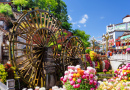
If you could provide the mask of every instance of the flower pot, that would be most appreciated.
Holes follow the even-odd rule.
[[[112,70],[109,70],[110,74],[112,74]]]

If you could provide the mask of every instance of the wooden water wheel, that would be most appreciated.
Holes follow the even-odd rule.
[[[48,63],[46,59],[45,54],[47,54],[48,49],[46,49],[51,47],[51,51],[49,51],[50,55],[47,57],[52,58],[54,59],[49,61],[48,59],[48,61],[53,63],[53,64],[57,65],[56,59],[57,57],[58,51],[57,53],[58,48],[57,39],[60,39],[56,37],[59,36],[61,32],[60,23],[56,20],[52,14],[43,10],[32,10],[34,11],[24,13],[14,24],[14,26],[10,35],[10,59],[12,62],[13,66],[17,67],[16,68],[16,70],[21,78],[27,83],[28,83],[32,86],[36,86],[38,85],[45,86],[45,76],[47,64]],[[42,82],[44,83],[41,83]]]
[[[85,53],[85,49],[83,44],[80,38],[76,36],[72,36],[67,39],[66,40],[63,45],[64,45],[64,48],[61,50],[63,50],[61,56],[62,54],[63,60],[62,58],[63,62],[63,67],[65,71],[67,68],[67,66],[72,65],[78,65],[78,64],[82,66],[83,66],[82,63],[81,59],[81,55]]]
[[[46,79],[48,78],[47,75],[52,73],[56,73],[57,77],[65,70],[68,65],[74,65],[78,62],[74,60],[77,59],[80,64],[82,63],[80,59],[82,53],[83,55],[84,53],[84,49],[82,41],[77,37],[76,36],[70,37],[69,38],[65,40],[63,31],[61,28],[61,24],[53,15],[46,11],[42,10],[34,10],[29,12],[24,12],[24,14],[15,22],[12,30],[9,37],[10,44],[9,47],[10,59],[12,63],[13,66],[16,67],[16,71],[17,71],[20,78],[31,86],[45,86],[46,88],[47,83]],[[61,50],[59,50],[59,46],[61,46]]]

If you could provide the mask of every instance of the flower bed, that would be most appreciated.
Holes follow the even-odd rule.
[[[122,80],[120,82],[119,78],[114,78],[110,79],[106,80],[108,79],[104,79],[103,83],[102,81],[97,81],[101,84],[100,85],[97,90],[130,90],[130,81]]]
[[[66,71],[65,71],[64,75],[65,74],[62,78],[61,76],[61,80],[63,84],[66,88],[66,90],[93,90],[97,89],[98,82],[97,81],[97,76],[95,76],[96,71],[95,69],[91,67],[87,67],[87,70],[81,70],[81,69],[79,65],[75,66],[68,66],[68,70]]]

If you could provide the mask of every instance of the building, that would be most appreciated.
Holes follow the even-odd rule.
[[[11,4],[11,0],[0,0],[0,3],[7,4]]]
[[[116,39],[120,39],[118,37],[123,35],[125,31],[126,33],[130,32],[130,15],[126,15],[123,19],[123,23],[115,24],[111,24],[107,26],[106,27],[106,31],[109,35],[109,41],[108,39],[109,45],[107,46],[111,47],[116,48],[117,42],[116,44]],[[102,42],[105,43],[106,41],[106,40],[103,36],[102,38]],[[118,41],[119,43],[119,40]]]

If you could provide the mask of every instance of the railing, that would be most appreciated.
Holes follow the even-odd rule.
[[[110,58],[110,60],[120,61],[125,62],[125,61],[128,62],[130,61],[130,54],[113,54]]]
[[[7,90],[8,88],[6,85],[1,82],[0,83],[0,90]]]

